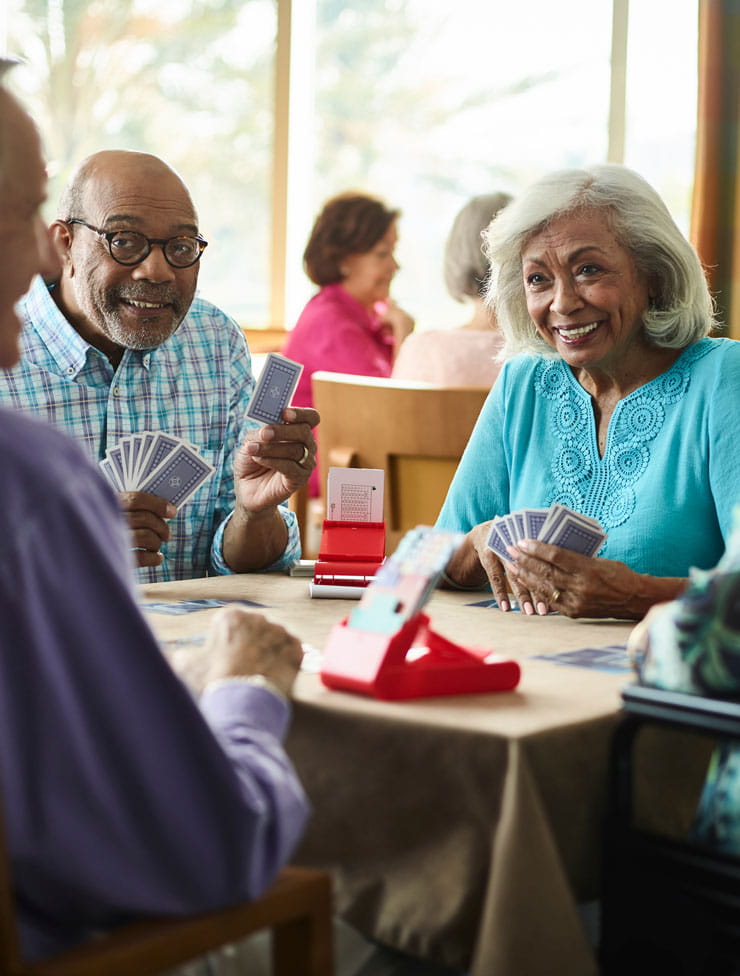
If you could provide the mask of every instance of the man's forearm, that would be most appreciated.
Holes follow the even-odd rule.
[[[284,551],[288,540],[288,531],[278,507],[276,506],[259,512],[250,512],[237,507],[225,528],[223,540],[223,557],[230,569],[236,573],[265,569],[278,560]]]

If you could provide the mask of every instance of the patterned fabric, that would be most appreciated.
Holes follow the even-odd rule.
[[[714,570],[694,573],[689,588],[682,596],[654,613],[649,620],[647,645],[634,664],[641,683],[659,688],[709,696],[738,696],[740,692],[740,506],[735,512],[735,526],[725,554]],[[713,755],[693,830],[693,836],[697,841],[740,855],[740,748],[724,742]]]
[[[255,385],[247,345],[239,325],[210,303],[197,297],[176,333],[158,348],[141,351],[126,350],[115,371],[106,357],[70,328],[41,279],[36,279],[21,308],[24,324],[21,362],[13,370],[0,373],[0,403],[40,415],[78,439],[96,462],[125,435],[144,430],[164,430],[191,441],[215,468],[214,476],[199,489],[170,522],[171,539],[160,548],[166,558],[160,567],[137,569],[139,583],[230,573],[222,554],[223,531],[235,505],[233,474],[234,452],[249,430],[259,426],[246,417],[246,409]],[[280,507],[290,536],[282,556],[270,569],[283,569],[301,555],[296,517],[285,504]]]
[[[712,348],[704,342],[688,349],[671,369],[625,399],[615,411],[609,462],[606,466],[593,450],[592,410],[587,398],[575,396],[571,372],[561,360],[543,360],[538,364],[535,376],[535,389],[538,394],[554,401],[553,424],[561,445],[552,458],[553,500],[582,512],[598,512],[597,517],[607,533],[625,522],[634,514],[637,504],[637,491],[651,461],[650,446],[664,426],[667,408],[681,401],[688,388],[693,364]]]
[[[611,419],[604,456],[599,455],[591,399],[562,360],[520,356],[505,363],[480,415],[437,522],[442,528],[466,531],[480,523],[523,507],[547,507],[558,501],[599,520],[609,532],[599,556],[626,562],[633,570],[658,576],[688,576],[690,567],[711,568],[721,556],[732,527],[732,509],[740,478],[740,458],[735,431],[726,419],[735,415],[740,397],[740,344],[724,339],[704,339],[684,351],[671,368],[618,403]]]

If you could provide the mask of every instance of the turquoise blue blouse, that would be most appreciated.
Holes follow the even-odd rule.
[[[609,537],[597,555],[626,562],[633,570],[658,576],[688,576],[690,567],[709,568],[718,563],[732,528],[732,510],[740,489],[740,447],[737,424],[740,413],[740,343],[727,339],[704,339],[686,349],[669,369],[619,402],[611,418],[604,456],[600,458],[591,399],[562,360],[519,355],[505,364],[482,410],[436,523],[442,528],[466,531],[480,523],[523,507],[547,507],[556,501],[599,520]]]

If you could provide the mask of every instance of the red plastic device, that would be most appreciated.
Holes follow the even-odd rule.
[[[319,554],[315,564],[313,582],[317,584],[339,586],[368,586],[385,557],[385,523],[343,521],[326,519],[323,523]]]
[[[326,686],[333,689],[351,691],[388,700],[512,690],[520,680],[520,667],[516,661],[503,658],[486,649],[460,646],[429,630],[429,616],[419,612],[392,635],[361,630],[348,626],[346,619],[333,627],[324,651],[321,678]],[[415,652],[407,659],[409,650]]]

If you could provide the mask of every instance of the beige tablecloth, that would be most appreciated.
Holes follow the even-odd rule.
[[[438,591],[427,607],[434,629],[452,640],[484,646],[521,661],[522,679],[515,692],[390,703],[326,689],[316,674],[303,673],[297,683],[293,722],[287,745],[313,803],[314,814],[295,861],[329,867],[335,874],[337,911],[368,935],[409,952],[468,970],[472,976],[592,976],[597,967],[575,906],[597,895],[608,748],[619,705],[619,690],[631,676],[559,664],[538,657],[560,651],[625,643],[631,625],[620,622],[572,621],[561,617],[531,618],[472,605],[482,596]],[[147,599],[162,601],[190,598],[241,598],[261,603],[264,612],[316,648],[322,648],[332,625],[352,610],[352,602],[309,599],[307,581],[279,576],[253,575],[150,586],[144,592]],[[207,629],[209,611],[176,617],[149,615],[159,635],[169,639]]]

